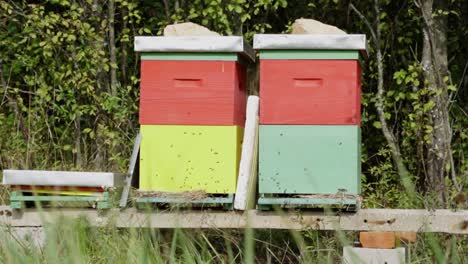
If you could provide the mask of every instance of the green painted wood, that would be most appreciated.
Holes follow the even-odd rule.
[[[22,202],[18,201],[14,201],[10,202],[10,208],[15,209],[21,209],[23,206]]]
[[[104,192],[101,200],[97,202],[97,209],[109,209],[110,207],[109,197],[109,193],[108,192]]]
[[[262,50],[259,54],[260,59],[310,59],[308,60],[315,59],[322,59],[345,60],[360,60],[359,52],[355,50]]]
[[[168,52],[166,53],[161,52],[157,53],[141,53],[141,60],[181,60],[214,61],[236,61],[240,60],[237,53],[210,53],[202,52],[204,53],[178,52],[179,53],[173,52]]]
[[[230,194],[224,197],[209,197],[201,199],[195,199],[193,200],[185,198],[169,197],[171,198],[161,197],[142,197],[137,199],[137,203],[157,203],[180,204],[231,204],[233,203],[234,195]]]
[[[259,205],[355,205],[359,202],[355,199],[351,199],[347,198],[343,199],[335,198],[301,198],[279,197],[261,197],[257,200]]]
[[[21,209],[23,206],[23,202],[19,201],[16,200],[16,198],[22,194],[17,191],[12,191],[10,194],[10,207],[13,209]]]
[[[40,202],[45,201],[52,201],[71,202],[94,201],[100,201],[104,199],[102,197],[88,196],[18,196],[14,198],[11,198],[12,201],[36,201]]]
[[[260,125],[259,160],[259,192],[265,194],[333,194],[342,193],[360,195],[360,137],[360,128],[356,126],[339,126],[329,125],[325,126],[313,125]]]

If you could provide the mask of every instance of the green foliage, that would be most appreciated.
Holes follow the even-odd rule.
[[[202,0],[154,1],[116,0],[114,26],[115,31],[116,63],[110,63],[108,7],[107,2],[86,0],[71,1],[61,0],[32,2],[2,0],[0,7],[0,169],[8,168],[124,170],[129,157],[133,139],[138,129],[139,61],[132,47],[133,35],[161,35],[166,24],[189,21],[201,24],[224,35],[238,34],[250,41],[255,33],[269,33],[290,32],[293,20],[301,17],[312,18],[340,27],[350,33],[369,33],[366,24],[349,10],[348,1],[330,1],[240,0],[222,1]],[[387,1],[379,1],[381,6],[379,14],[384,67],[384,106],[385,118],[399,146],[411,180],[416,184],[417,190],[424,191],[426,172],[425,161],[428,151],[427,147],[434,129],[430,113],[437,103],[431,98],[443,90],[430,91],[424,79],[420,62],[422,47],[422,19],[418,7],[411,1]],[[387,143],[382,134],[382,124],[376,112],[377,67],[372,43],[369,42],[369,59],[364,62],[362,95],[363,175],[365,205],[370,207],[425,206],[419,201],[409,201],[393,163]],[[464,41],[468,38],[465,3],[461,1],[450,1],[446,9],[434,8],[434,16],[446,17],[450,25],[447,36],[450,75],[443,78],[450,97],[450,113],[452,132],[453,164],[446,169],[454,169],[458,187],[449,178],[447,184],[451,197],[457,194],[458,188],[466,186],[466,172],[468,168],[465,157],[468,152],[467,81],[466,61],[468,52]],[[354,1],[355,6],[371,23],[375,18],[372,1]],[[117,87],[111,88],[111,69],[117,70]]]
[[[130,144],[128,138],[135,133],[136,126],[129,126],[135,118],[137,108],[136,99],[138,95],[137,81],[133,81],[125,87],[121,87],[115,95],[110,93],[109,85],[106,79],[110,68],[118,66],[110,64],[105,38],[108,29],[105,19],[98,16],[91,16],[93,10],[91,5],[80,5],[66,1],[53,1],[43,5],[27,5],[23,2],[16,5],[3,2],[1,6],[4,12],[0,13],[4,22],[0,25],[1,35],[0,53],[3,78],[7,83],[4,91],[6,100],[1,106],[8,115],[1,119],[1,131],[9,137],[0,138],[3,166],[24,168],[71,167],[88,167],[94,158],[93,153],[107,152],[107,160],[124,160]],[[15,154],[21,151],[26,160],[20,163],[18,158]],[[101,162],[98,169],[105,169],[106,165]]]

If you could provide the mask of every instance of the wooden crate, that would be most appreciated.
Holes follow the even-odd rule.
[[[259,194],[271,194],[277,195],[284,194],[296,195],[301,194],[326,195],[360,195],[360,127],[354,126],[275,125],[261,125],[259,133]]]
[[[261,51],[260,56],[260,124],[276,124],[281,125],[285,124],[306,125],[360,125],[360,103],[361,69],[358,58],[358,51],[279,51]]]
[[[189,126],[167,125],[141,125],[142,141],[140,155],[140,173],[139,188],[143,191],[178,192],[200,190],[210,194],[235,194],[243,130],[240,126]]]
[[[233,53],[150,53],[142,55],[141,69],[140,124],[147,125],[167,124],[172,125],[236,125],[243,126],[245,121],[246,95],[246,67],[238,61],[238,55]]]

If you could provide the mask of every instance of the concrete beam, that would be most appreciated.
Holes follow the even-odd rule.
[[[362,209],[355,213],[335,213],[288,211],[284,212],[266,212],[251,210],[243,212],[237,211],[197,211],[193,210],[177,211],[148,212],[131,208],[121,211],[116,209],[100,212],[93,209],[68,208],[58,209],[45,209],[41,211],[34,209],[27,209],[20,211],[12,211],[8,206],[0,206],[0,225],[9,225],[13,227],[38,227],[46,223],[53,222],[59,217],[77,218],[81,216],[87,217],[91,224],[97,226],[103,226],[110,222],[121,228],[136,227],[167,228],[231,228],[236,229],[240,228],[269,229],[289,229],[300,230],[305,229],[328,230],[383,231],[399,231],[436,232],[458,234],[468,234],[468,210],[453,211],[449,210],[437,210],[431,211],[420,209]]]

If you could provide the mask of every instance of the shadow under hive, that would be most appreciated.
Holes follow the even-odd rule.
[[[361,166],[360,165],[360,146],[361,142],[360,123],[360,78],[361,72],[358,49],[346,47],[347,40],[341,47],[337,45],[337,50],[323,50],[331,47],[322,46],[337,36],[256,35],[254,39],[254,48],[260,50],[260,116],[259,149],[259,209],[269,209],[274,205],[286,207],[318,207],[327,206],[351,208],[357,208],[359,204]],[[355,35],[347,35],[348,40],[356,39]],[[357,38],[365,48],[365,39]]]

